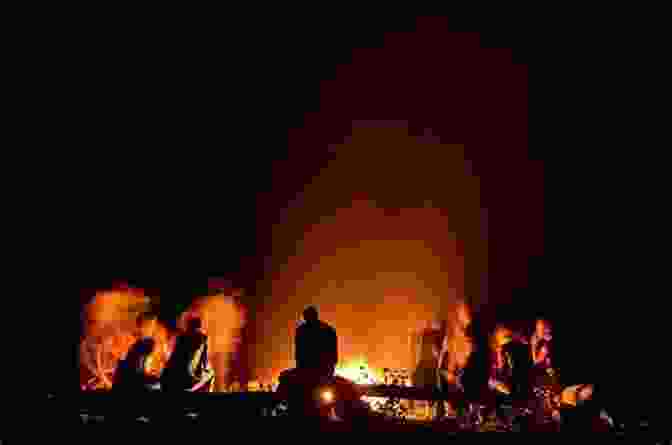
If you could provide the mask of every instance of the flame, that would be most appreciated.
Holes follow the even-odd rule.
[[[362,357],[350,360],[349,360],[342,364],[338,365],[334,373],[339,376],[347,379],[357,384],[378,384],[382,382],[384,378],[382,371],[378,369],[373,369],[369,367],[366,358]]]
[[[551,323],[547,320],[543,319],[537,319],[535,323],[535,333],[538,338],[542,338],[542,337],[550,335],[552,331]]]
[[[142,291],[129,289],[122,290],[102,291],[96,293],[95,297],[84,307],[84,315],[86,323],[85,330],[87,335],[108,335],[113,331],[133,332],[136,326],[137,317],[142,314],[149,312],[150,308],[151,298],[143,294]]]
[[[82,385],[87,388],[100,389],[110,389],[112,384],[111,379],[118,362],[124,358],[132,345],[141,337],[151,337],[156,344],[146,363],[145,372],[149,375],[159,376],[166,364],[174,346],[175,335],[155,317],[147,317],[138,325],[139,316],[148,314],[150,308],[151,298],[145,295],[142,291],[130,289],[118,289],[98,292],[84,310],[85,328],[85,335],[81,345],[80,361],[93,377]],[[188,320],[194,317],[200,317],[209,336],[210,355],[215,367],[217,375],[216,381],[223,382],[228,372],[229,365],[228,361],[229,355],[237,350],[240,343],[240,331],[244,324],[244,314],[241,308],[234,303],[230,295],[220,294],[196,299],[187,311],[178,319],[178,326],[185,328]]]
[[[131,345],[136,341],[136,321],[138,316],[149,311],[151,299],[140,290],[126,289],[116,289],[96,292],[94,298],[83,308],[84,324],[84,337],[80,346],[80,364],[89,371],[90,377],[87,382],[82,382],[85,387],[91,387],[95,389],[110,389],[112,384],[111,380],[118,361],[124,358]]]
[[[159,323],[157,319],[147,320],[145,327],[143,326],[144,329],[143,336],[153,338],[155,342],[154,348],[146,363],[146,373],[155,376],[159,376],[165,366],[172,351],[171,344],[171,336],[167,328]]]
[[[118,362],[124,358],[131,347],[140,337],[152,337],[155,342],[155,347],[147,361],[145,372],[154,375],[159,375],[170,353],[171,336],[169,330],[159,322],[156,317],[146,317],[138,326],[138,319],[149,314],[152,298],[146,295],[140,290],[124,288],[97,292],[94,297],[84,308],[85,334],[80,350],[80,364],[89,370],[91,377],[81,385],[86,389],[110,389],[112,385],[112,378]]]
[[[456,382],[456,373],[458,369],[463,369],[466,365],[470,356],[473,351],[473,344],[469,336],[466,331],[472,320],[470,309],[466,303],[462,302],[457,304],[449,319],[448,331],[442,346],[445,357],[443,366],[446,371],[444,375],[448,382],[452,383]]]
[[[459,302],[456,308],[456,314],[457,324],[461,330],[466,330],[469,325],[471,324],[472,320],[471,312],[469,306],[463,302]]]
[[[208,336],[208,344],[210,360],[215,370],[215,383],[217,391],[224,391],[226,387],[226,382],[230,374],[231,369],[230,356],[238,352],[241,344],[241,332],[246,320],[244,308],[235,302],[235,297],[240,295],[239,290],[232,293],[220,293],[195,299],[190,306],[178,319],[178,327],[185,329],[189,320],[197,317],[201,319],[203,328]]]
[[[511,341],[513,333],[511,329],[501,325],[498,325],[490,337],[490,345],[493,351],[497,351],[501,349],[505,345]]]
[[[347,379],[359,385],[369,385],[382,384],[384,381],[384,373],[382,370],[370,367],[365,357],[361,357],[349,360],[337,366],[334,374]],[[368,404],[370,408],[376,411],[382,411],[387,398],[383,397],[378,397],[362,396],[362,400]]]

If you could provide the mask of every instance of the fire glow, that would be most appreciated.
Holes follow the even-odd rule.
[[[151,337],[155,343],[155,347],[147,361],[145,372],[149,375],[160,376],[173,348],[177,332],[173,332],[154,316],[150,315],[151,298],[138,289],[118,289],[98,292],[84,308],[84,335],[80,347],[80,364],[87,372],[81,383],[83,390],[108,390],[112,388],[112,378],[119,361],[124,359],[131,346],[141,337]],[[240,331],[244,324],[244,311],[234,303],[232,296],[220,294],[212,296],[197,298],[178,320],[178,326],[184,328],[188,319],[195,317],[201,318],[209,336],[209,351],[216,373],[216,381],[224,382],[228,376],[230,355],[236,352],[240,343]]]
[[[112,386],[112,377],[119,361],[125,358],[126,354],[139,335],[151,336],[155,341],[155,348],[148,362],[147,374],[157,374],[170,353],[170,341],[168,330],[154,319],[148,317],[138,328],[137,321],[140,316],[149,312],[151,299],[140,290],[134,289],[118,289],[97,292],[93,299],[86,305],[83,312],[85,325],[83,338],[80,347],[80,363],[89,373],[82,385],[86,389],[110,390]]]
[[[383,382],[383,376],[382,371],[369,368],[368,364],[365,358],[360,358],[352,360],[336,367],[335,373],[336,375],[347,379],[359,385],[368,385],[379,384]]]

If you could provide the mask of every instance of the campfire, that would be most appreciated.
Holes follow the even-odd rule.
[[[365,358],[359,358],[348,361],[338,366],[335,371],[335,374],[339,376],[347,379],[359,385],[366,385],[381,384],[384,380],[383,371],[370,368]]]
[[[370,367],[365,357],[360,358],[347,361],[341,365],[337,366],[335,373],[336,375],[347,379],[358,385],[370,385],[391,384],[407,386],[411,385],[410,379],[406,370],[383,369],[383,370]],[[401,403],[393,401],[385,397],[377,397],[363,396],[362,400],[366,402],[372,410],[390,415],[394,415],[400,412],[408,409],[407,403]]]

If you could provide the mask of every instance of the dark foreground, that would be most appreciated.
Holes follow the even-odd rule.
[[[402,422],[391,420],[370,419],[355,425],[343,422],[326,421],[317,423],[310,422],[303,419],[270,418],[258,417],[259,418],[203,419],[194,418],[169,423],[140,420],[136,422],[120,424],[102,419],[82,421],[77,428],[84,434],[117,434],[124,431],[143,431],[152,435],[156,433],[179,434],[192,431],[199,435],[215,431],[225,435],[228,431],[252,436],[259,434],[281,437],[301,437],[307,434],[320,434],[338,432],[347,432],[359,434],[372,432],[443,433],[447,438],[456,437],[472,432],[483,432],[479,429],[471,430],[460,429],[454,422],[422,422],[408,421]],[[648,431],[644,428],[637,431],[628,432],[618,431],[607,432],[606,436],[617,437],[621,436],[637,438],[638,443],[669,444],[669,431]],[[553,432],[558,431],[550,425],[529,430],[529,432]],[[486,432],[496,432],[493,428]],[[576,433],[585,433],[582,431],[572,431]]]
[[[489,422],[479,426],[471,427],[457,424],[456,420],[448,419],[438,422],[406,420],[373,414],[352,422],[334,421],[318,421],[271,415],[260,403],[265,397],[256,397],[252,394],[241,394],[235,398],[216,397],[196,398],[187,400],[203,400],[209,402],[186,408],[183,403],[175,404],[164,400],[152,406],[142,405],[128,401],[116,400],[98,395],[91,397],[78,396],[73,399],[50,398],[46,403],[43,418],[56,430],[72,427],[82,431],[98,431],[105,430],[115,433],[131,428],[138,428],[151,432],[179,432],[194,428],[201,432],[227,430],[235,431],[242,430],[253,434],[259,432],[270,434],[275,432],[295,435],[307,431],[330,432],[437,432],[452,435],[462,432],[481,432],[506,431]],[[661,434],[661,438],[669,436],[666,426],[639,424],[609,430],[615,434],[648,432],[650,440]],[[527,423],[519,426],[517,430],[523,432],[558,431],[557,424],[535,425]],[[594,429],[583,427],[579,432],[606,431],[601,428]],[[559,430],[563,432],[573,430],[562,425]],[[670,443],[655,441],[651,442],[647,439],[646,443]]]

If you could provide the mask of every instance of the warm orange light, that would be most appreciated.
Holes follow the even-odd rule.
[[[461,329],[466,329],[470,325],[472,320],[471,317],[470,309],[468,305],[464,303],[460,303],[457,307],[457,318],[458,324]]]
[[[325,402],[329,403],[333,401],[334,397],[333,391],[327,390],[322,393],[322,398]]]
[[[502,326],[498,326],[493,334],[491,338],[491,347],[495,350],[502,347],[511,341],[512,332],[509,328]]]
[[[348,360],[343,363],[338,365],[335,371],[336,375],[347,379],[357,384],[374,384],[381,383],[383,379],[382,371],[377,369],[372,369],[368,364],[366,359],[362,357],[356,359]]]

